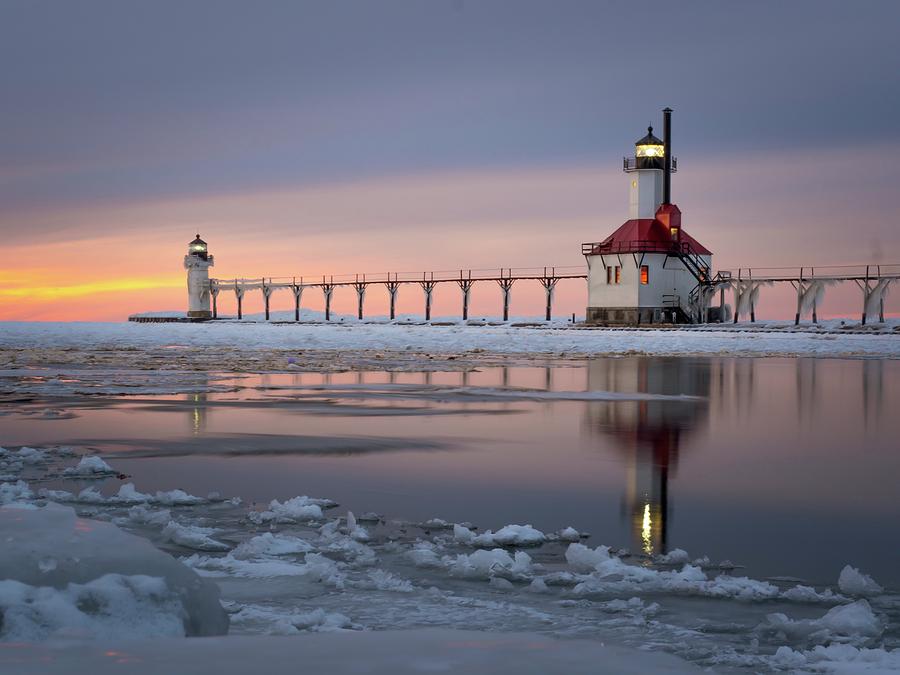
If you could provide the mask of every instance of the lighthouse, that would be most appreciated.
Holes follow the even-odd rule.
[[[188,305],[187,318],[206,319],[213,318],[210,309],[210,285],[208,269],[214,265],[214,257],[208,253],[208,244],[201,239],[198,233],[195,239],[189,243],[188,253],[184,256],[184,267],[187,271]]]
[[[634,154],[623,158],[623,170],[629,182],[629,219],[603,241],[582,244],[582,252],[588,264],[588,292],[587,322],[606,325],[633,325],[655,323],[689,323],[698,320],[698,307],[702,307],[703,289],[709,283],[712,253],[682,229],[682,211],[671,201],[671,177],[678,167],[671,150],[671,108],[664,108],[663,140],[655,137],[652,126],[635,144]]]

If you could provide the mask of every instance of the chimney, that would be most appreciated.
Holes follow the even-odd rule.
[[[663,197],[662,204],[671,204],[671,173],[672,165],[671,142],[671,117],[672,109],[667,107],[663,110],[664,118],[664,166],[663,189]]]

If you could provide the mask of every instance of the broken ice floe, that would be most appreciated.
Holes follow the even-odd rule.
[[[228,621],[219,604],[218,589],[142,538],[124,532],[112,524],[80,519],[71,508],[50,503],[43,507],[24,510],[8,506],[0,507],[0,541],[5,542],[0,560],[0,613],[0,640],[36,640],[58,635],[93,637],[132,637],[144,635],[209,635],[226,633]]]
[[[79,463],[74,467],[67,468],[63,471],[63,475],[69,477],[93,477],[115,475],[116,473],[111,466],[98,456],[92,456],[86,455],[81,457]]]

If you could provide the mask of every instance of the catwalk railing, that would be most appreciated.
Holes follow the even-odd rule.
[[[457,284],[462,293],[462,319],[468,320],[470,291],[476,282],[496,282],[501,290],[503,302],[503,320],[508,321],[510,294],[515,281],[535,280],[540,282],[546,293],[545,319],[549,321],[552,317],[553,291],[561,279],[587,279],[587,270],[582,266],[563,266],[558,267],[508,268],[491,268],[410,273],[389,272],[356,274],[222,279],[210,279],[213,318],[218,318],[217,296],[223,290],[232,290],[236,294],[238,319],[243,317],[242,300],[247,290],[261,290],[264,299],[266,320],[270,319],[270,298],[273,292],[280,289],[287,289],[293,292],[295,321],[299,321],[301,296],[306,288],[319,288],[324,293],[326,322],[331,319],[331,301],[334,289],[341,286],[353,286],[358,298],[357,314],[359,319],[363,319],[365,294],[370,285],[384,285],[390,296],[390,319],[395,319],[397,295],[401,286],[407,284],[420,285],[424,293],[425,305],[425,319],[430,321],[433,292],[437,284]]]

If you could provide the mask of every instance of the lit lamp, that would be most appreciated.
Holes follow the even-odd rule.
[[[663,164],[665,153],[665,147],[663,141],[653,135],[653,128],[649,125],[647,135],[636,142],[635,147],[636,168],[641,169],[664,169]]]

